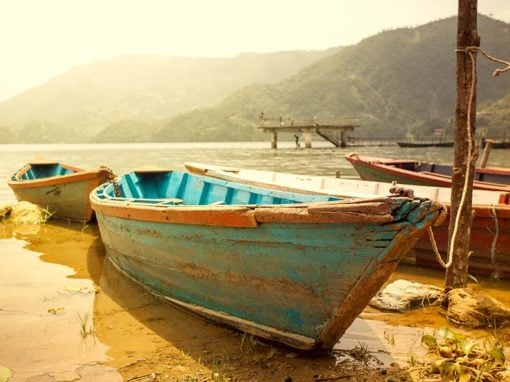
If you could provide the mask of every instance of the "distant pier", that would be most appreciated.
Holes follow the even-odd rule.
[[[312,139],[313,133],[317,134],[337,147],[346,147],[348,138],[346,133],[354,131],[354,127],[359,127],[356,119],[332,120],[327,120],[321,119],[316,116],[309,119],[302,119],[286,118],[280,117],[275,119],[267,118],[264,113],[261,113],[259,127],[263,132],[267,132],[271,134],[271,149],[277,149],[278,133],[295,133],[296,146],[299,146],[299,138],[298,133],[303,134],[306,149],[312,147]]]

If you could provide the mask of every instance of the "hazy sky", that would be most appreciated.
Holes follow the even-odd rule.
[[[418,25],[457,14],[458,0],[0,0],[0,102],[40,84],[74,66],[129,53],[145,53],[169,56],[201,56],[205,57],[234,56],[242,52],[267,52],[298,49],[321,50],[336,46],[354,44],[366,37],[388,29]],[[510,23],[510,0],[478,0],[479,12]]]

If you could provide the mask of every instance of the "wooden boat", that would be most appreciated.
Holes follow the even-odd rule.
[[[425,163],[415,160],[405,160],[381,158],[359,155],[354,152],[344,157],[351,163],[358,173],[361,179],[367,180],[387,182],[395,181],[400,184],[409,184],[444,187],[451,187],[452,182],[451,178],[452,166],[448,165],[429,163]],[[473,183],[474,189],[510,192],[510,169],[506,168],[476,168]]]
[[[492,146],[493,149],[510,149],[510,141],[497,141],[493,143]]]
[[[455,142],[427,142],[407,141],[398,141],[397,143],[399,147],[406,148],[418,148],[437,147],[453,147],[454,143]]]
[[[473,252],[469,260],[469,273],[509,278],[510,274],[510,194],[497,191],[473,190],[472,198],[474,213],[472,227],[470,247]],[[186,163],[185,166],[190,172],[220,179],[238,182],[254,186],[275,188],[282,191],[301,192],[331,195],[341,197],[362,197],[371,198],[389,195],[393,186],[389,183],[351,179],[342,179],[331,177],[302,175],[219,166],[196,163]],[[418,240],[410,254],[415,260],[417,265],[431,267],[440,267],[435,259],[428,235],[424,235]],[[411,186],[415,195],[437,201],[448,207],[451,199],[451,189],[443,187],[419,186]],[[434,234],[439,250],[445,255],[447,251],[448,235],[448,223],[433,228]]]
[[[332,347],[387,279],[413,244],[433,222],[440,223],[444,214],[442,205],[428,200],[396,196],[352,201],[338,200],[326,195],[307,195],[259,188],[176,171],[160,170],[132,171],[117,178],[114,184],[105,184],[95,189],[90,195],[109,260],[128,276],[161,298],[208,319],[303,350],[328,350]]]
[[[90,205],[89,195],[92,190],[109,179],[111,171],[105,168],[100,168],[93,170],[86,170],[55,161],[42,159],[35,159],[27,164],[13,175],[8,182],[18,201],[26,201],[36,204],[50,212],[51,217],[67,219],[75,221],[90,221],[93,216],[93,211]]]
[[[480,145],[480,149],[484,149],[488,141],[491,145],[491,149],[510,149],[510,141],[505,138],[504,138],[500,140],[495,140],[488,138],[482,138]]]

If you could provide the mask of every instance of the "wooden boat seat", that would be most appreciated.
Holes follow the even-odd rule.
[[[420,171],[420,174],[423,174],[431,176],[443,178],[447,179],[451,179],[451,176],[449,175],[442,174],[433,172],[425,171]]]
[[[21,177],[29,180],[37,179],[36,178],[34,171],[30,168],[29,170],[25,172],[24,177]]]
[[[400,164],[415,164],[419,163],[415,160],[400,160],[396,159],[394,160],[376,160],[369,162],[372,163],[377,163],[385,165],[392,165],[392,166]]]
[[[173,205],[182,204],[183,202],[183,200],[178,198],[170,198],[161,201],[155,204],[158,205],[164,205],[168,204]]]

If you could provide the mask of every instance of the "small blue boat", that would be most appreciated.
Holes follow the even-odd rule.
[[[103,168],[99,168],[92,170],[86,170],[67,164],[52,160],[38,158],[31,161],[21,168],[9,179],[8,184],[13,191],[18,201],[27,201],[38,205],[47,211],[53,217],[85,222],[91,220],[93,216],[93,211],[90,204],[89,195],[92,190],[113,176],[110,170]]]
[[[125,274],[161,298],[213,321],[302,350],[330,350],[392,273],[401,259],[430,225],[443,219],[443,206],[427,199],[392,196],[370,199],[342,200],[325,195],[308,195],[261,188],[176,171],[150,170],[127,172],[112,183],[99,186],[90,195],[109,260]]]

